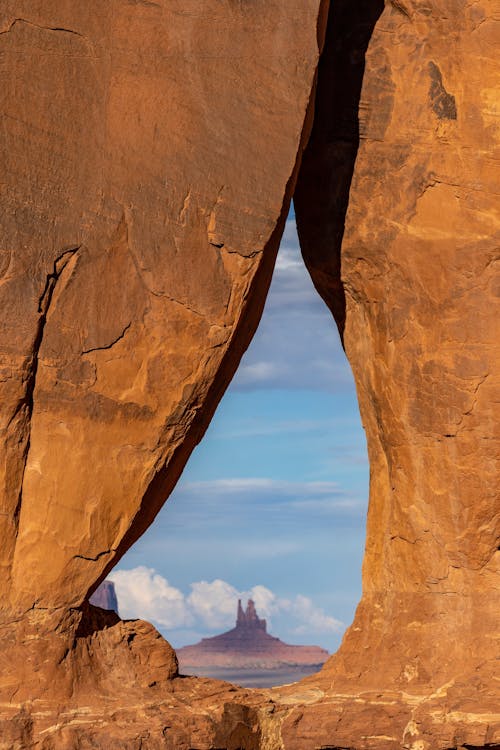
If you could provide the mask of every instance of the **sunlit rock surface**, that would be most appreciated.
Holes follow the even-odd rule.
[[[326,26],[327,2],[180,0],[65,1],[4,0],[0,9],[1,137],[0,382],[1,456],[0,748],[86,748],[314,750],[319,747],[425,750],[498,746],[498,674],[493,661],[498,652],[498,495],[494,407],[497,391],[498,277],[494,275],[498,244],[498,17],[492,0],[420,0],[333,2],[316,98],[313,84]],[[313,112],[316,123],[297,183],[296,209],[304,257],[317,288],[335,315],[354,371],[370,453],[371,483],[363,599],[338,655],[317,675],[293,687],[255,693],[207,680],[178,679],[176,655],[150,624],[121,620],[85,603],[100,581],[154,518],[203,432],[258,323]]]
[[[154,519],[207,425],[257,325],[263,307],[312,114],[311,100],[327,8],[322,0],[306,0],[292,7],[283,0],[255,0],[251,4],[210,0],[49,2],[6,0],[0,6],[1,217],[0,442],[0,566],[0,698],[6,718],[0,729],[0,742],[71,747],[91,735],[107,749],[115,732],[101,729],[114,715],[110,703],[161,702],[165,682],[178,672],[174,653],[149,624],[124,623],[85,604],[99,582]],[[133,748],[147,718],[128,712],[128,721],[139,729],[123,728],[115,741],[121,748],[129,731]],[[191,748],[190,710],[176,713]],[[164,738],[162,725],[154,736]]]
[[[497,117],[499,73],[493,41],[500,32],[493,4],[441,1],[378,3],[335,3],[321,69],[314,130],[305,155],[295,197],[298,228],[305,259],[317,288],[335,314],[356,381],[370,459],[370,494],[362,599],[353,624],[315,685],[330,690],[366,692],[363,701],[387,691],[361,747],[391,747],[432,748],[499,743],[498,726],[499,585],[498,404],[498,260],[499,234],[498,189],[499,122]],[[333,699],[333,704],[292,712],[284,733],[286,749],[315,748],[325,741],[320,716],[326,717],[337,744],[358,747],[352,736],[353,725],[361,727],[370,708],[347,709]],[[362,51],[374,22],[358,104],[355,98],[363,72]],[[407,701],[414,707],[402,711],[398,703]],[[358,10],[366,10],[363,26]]]

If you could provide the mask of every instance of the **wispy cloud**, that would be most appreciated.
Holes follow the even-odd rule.
[[[242,421],[241,426],[237,429],[222,429],[212,436],[217,440],[224,440],[229,439],[281,435],[289,436],[292,434],[326,433],[333,434],[334,429],[340,427],[344,422],[350,426],[352,425],[353,417],[344,420],[340,419],[294,419],[268,422],[252,420]]]
[[[313,383],[316,390],[344,391],[353,389],[353,380],[341,346],[333,318],[314,288],[301,256],[294,220],[289,219],[287,224],[278,256],[271,289],[262,320],[251,347],[243,359],[234,380],[234,388],[242,390],[248,390],[265,388],[296,389]]]
[[[227,500],[233,502],[240,496],[246,503],[250,497],[255,502],[262,502],[270,509],[275,501],[282,510],[286,506],[291,509],[316,511],[363,510],[365,505],[356,497],[342,490],[336,481],[291,481],[266,477],[237,477],[185,482],[178,487],[176,496],[188,495],[201,498],[205,504],[214,498],[219,506]]]
[[[113,571],[108,578],[115,583],[121,616],[125,618],[140,618],[149,620],[161,628],[171,631],[188,628],[195,633],[219,631],[234,625],[237,600],[251,598],[255,601],[259,615],[268,619],[284,615],[290,622],[291,632],[298,634],[309,633],[339,633],[343,628],[343,623],[325,612],[321,607],[317,607],[309,597],[298,594],[290,598],[281,597],[264,585],[256,585],[243,592],[224,580],[198,581],[191,584],[189,593],[182,592],[152,568],[140,566],[132,569]]]
[[[221,495],[222,494],[231,494],[244,492],[253,493],[264,490],[268,493],[290,496],[295,496],[299,494],[333,494],[339,491],[338,483],[331,481],[313,481],[309,482],[284,480],[267,477],[241,477],[237,478],[223,478],[212,480],[205,480],[185,483],[183,489],[188,491],[197,490],[202,490],[206,493]]]

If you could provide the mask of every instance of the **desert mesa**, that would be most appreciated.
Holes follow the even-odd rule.
[[[198,644],[185,646],[176,650],[180,673],[189,667],[190,673],[200,667],[218,668],[275,670],[283,667],[298,666],[306,666],[319,669],[328,657],[328,652],[319,646],[296,646],[287,644],[267,632],[266,620],[259,618],[253,600],[249,598],[245,611],[238,599],[236,622],[235,627],[228,632],[201,640]]]

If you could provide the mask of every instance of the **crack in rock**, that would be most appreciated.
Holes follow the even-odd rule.
[[[8,27],[0,32],[0,35],[8,34],[12,31],[17,24],[22,23],[42,30],[56,32],[60,32],[69,34],[77,36],[81,38],[85,38],[83,34],[74,30],[62,27],[54,26],[55,27],[41,25],[28,20],[23,18],[14,18],[10,23]]]
[[[38,309],[39,317],[30,359],[27,368],[27,372],[25,380],[25,393],[23,398],[16,407],[16,414],[23,409],[27,411],[28,433],[23,458],[23,466],[18,499],[14,514],[14,518],[17,522],[20,514],[25,470],[30,447],[31,425],[34,403],[34,394],[39,362],[39,354],[43,339],[48,313],[57,283],[64,269],[74,254],[79,250],[81,246],[77,246],[65,250],[54,260],[52,272],[47,275],[44,289],[38,301]]]
[[[129,322],[118,336],[108,344],[100,346],[92,347],[88,349],[82,351],[82,356],[96,351],[109,350],[113,347],[120,341],[124,338],[127,332],[130,328],[133,322]]]

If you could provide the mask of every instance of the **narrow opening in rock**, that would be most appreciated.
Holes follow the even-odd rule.
[[[115,582],[121,617],[138,617],[152,621],[177,649],[234,628],[238,599],[254,601],[258,618],[267,619],[267,632],[287,643],[319,646],[335,652],[360,596],[360,575],[368,490],[368,463],[353,379],[332,316],[316,292],[300,255],[293,208],[288,219],[263,317],[253,341],[200,446],[196,449],[179,483],[151,528],[132,548],[109,577]],[[184,671],[227,677],[251,685],[262,684],[262,676],[226,673],[202,666]],[[279,670],[264,682],[291,682],[307,672],[304,666]]]
[[[368,490],[368,464],[353,380],[328,309],[321,302],[318,291],[333,315],[342,338],[345,324],[345,298],[341,279],[340,252],[351,179],[362,132],[359,111],[366,47],[384,3],[338,1],[330,9],[324,52],[319,69],[314,127],[302,162],[295,193],[302,252],[316,290],[304,268],[298,245],[293,208],[288,221],[262,323],[205,437],[189,463],[181,481],[151,529],[131,549],[111,576],[117,588],[121,614],[152,620],[177,649],[234,627],[237,599],[251,598],[257,606],[257,618],[267,618],[269,631],[288,643],[318,644],[332,652],[338,647],[344,628],[351,621],[360,593],[360,575]]]

